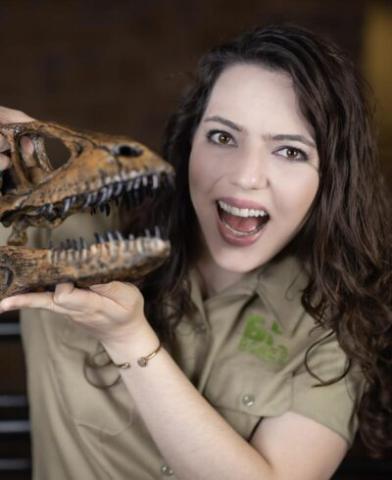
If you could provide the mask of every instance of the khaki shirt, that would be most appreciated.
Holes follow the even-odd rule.
[[[289,410],[308,417],[335,431],[351,445],[357,426],[354,407],[362,385],[361,379],[352,373],[333,385],[322,387],[313,387],[319,382],[309,374],[304,365],[304,355],[309,346],[327,333],[319,329],[313,330],[314,322],[301,305],[299,292],[306,282],[296,259],[287,258],[276,265],[272,264],[250,273],[240,282],[203,302],[196,272],[191,272],[192,298],[198,310],[193,319],[185,319],[178,327],[171,354],[199,391],[242,437],[248,440],[263,417],[278,416]],[[97,385],[109,385],[118,377],[117,368],[111,365],[98,369],[83,366],[86,355],[100,352],[99,343],[65,317],[40,310],[22,311],[22,331],[28,370],[28,385],[33,438],[34,480],[84,479],[143,480],[160,479],[175,476],[155,445],[138,413],[130,395],[121,381],[107,389],[97,388],[86,381],[86,376]],[[334,337],[329,337],[324,343],[310,352],[309,365],[322,380],[330,380],[344,370],[345,358]],[[80,221],[76,218],[63,229],[67,236],[80,236]],[[105,363],[106,353],[97,353],[96,360]],[[83,232],[95,226],[85,220],[83,224]],[[53,236],[65,237],[61,226]]]

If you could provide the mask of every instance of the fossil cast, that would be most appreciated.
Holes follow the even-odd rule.
[[[123,202],[128,209],[142,208],[145,197],[156,197],[173,186],[174,173],[172,167],[145,146],[128,138],[95,133],[78,132],[57,124],[34,121],[27,123],[17,123],[1,126],[0,131],[6,138],[10,146],[11,167],[3,173],[0,200],[0,221],[6,227],[11,226],[11,232],[6,245],[0,247],[0,299],[17,293],[40,290],[52,287],[59,282],[70,281],[81,287],[113,280],[137,280],[161,265],[170,253],[170,243],[162,238],[157,227],[152,226],[152,234],[125,237],[117,231],[95,236],[95,241],[88,243],[82,236],[77,240],[68,239],[55,247],[50,245],[46,248],[38,249],[27,247],[27,228],[31,226],[53,229],[74,213],[88,211],[95,215],[98,211],[109,213],[111,205]],[[44,138],[54,138],[65,146],[69,153],[67,160],[58,167],[47,154]],[[28,155],[21,149],[20,140],[26,135],[33,141],[34,155]]]

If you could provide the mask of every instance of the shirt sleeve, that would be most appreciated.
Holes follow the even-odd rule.
[[[328,384],[332,380],[341,376],[347,366],[347,358],[333,335],[326,340],[312,348],[308,356],[308,366],[311,372],[321,379],[327,385],[324,385],[308,371],[304,363],[294,373],[293,378],[291,411],[312,419],[336,432],[346,440],[350,447],[353,442],[358,427],[357,410],[358,404],[364,390],[365,383],[358,367],[351,366],[350,370],[341,380]]]

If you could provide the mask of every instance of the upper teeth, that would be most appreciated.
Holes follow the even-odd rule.
[[[265,211],[260,209],[256,209],[238,208],[230,205],[219,199],[218,203],[221,209],[233,215],[239,216],[242,217],[259,217],[266,216],[269,214]]]

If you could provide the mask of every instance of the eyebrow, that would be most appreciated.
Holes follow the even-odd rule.
[[[287,140],[300,142],[313,148],[316,148],[316,144],[302,135],[292,134],[279,134],[273,135],[269,134],[263,136],[264,139],[269,140],[278,141],[282,141]],[[215,115],[205,119],[204,121],[208,122],[212,121],[220,123],[233,129],[241,133],[244,129],[243,127],[229,120],[217,115]]]
[[[204,120],[206,122],[213,121],[221,123],[233,129],[240,132],[243,131],[243,127],[240,126],[229,120],[219,116],[215,115],[207,118]]]
[[[267,135],[263,137],[268,140],[279,141],[289,140],[290,141],[295,141],[300,142],[313,148],[316,148],[316,144],[302,135],[292,134],[278,134],[276,135]]]

